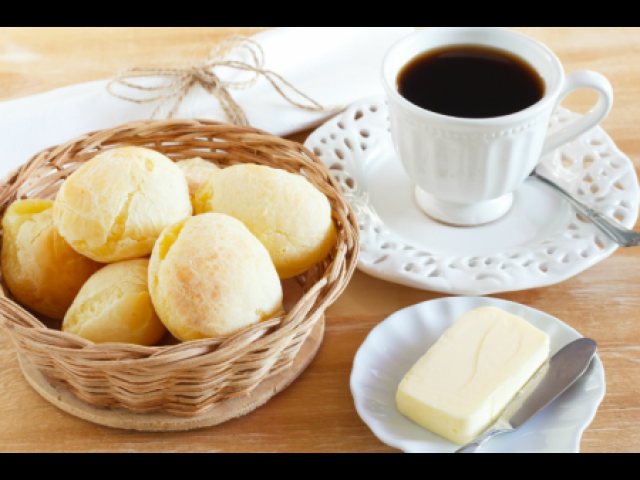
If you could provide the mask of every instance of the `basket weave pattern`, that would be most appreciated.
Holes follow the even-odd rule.
[[[105,149],[132,145],[154,149],[175,160],[200,157],[223,167],[244,163],[264,165],[302,174],[329,198],[338,232],[338,241],[327,258],[297,278],[305,293],[298,303],[288,312],[249,328],[230,338],[200,340],[173,346],[146,347],[120,344],[97,344],[48,327],[13,301],[0,272],[0,324],[12,339],[17,349],[28,358],[51,384],[64,387],[92,406],[123,409],[135,413],[163,413],[187,417],[201,415],[219,403],[251,392],[260,382],[287,369],[324,311],[341,294],[355,269],[359,245],[357,224],[339,186],[321,162],[303,146],[248,127],[233,126],[205,120],[164,120],[134,122],[115,128],[85,135],[59,146],[44,150],[0,182],[0,215],[15,201],[27,198],[54,198],[62,182],[81,165]]]

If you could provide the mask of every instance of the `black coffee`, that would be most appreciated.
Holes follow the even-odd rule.
[[[544,96],[545,84],[538,72],[524,60],[513,54],[496,48],[472,45],[456,45],[442,48],[426,52],[412,59],[400,72],[397,79],[398,92],[408,100],[421,108],[444,115],[467,118],[488,118],[508,115],[522,110],[536,103]]]

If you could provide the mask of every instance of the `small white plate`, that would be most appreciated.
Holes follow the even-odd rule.
[[[550,188],[535,180],[528,180],[515,195],[515,205],[511,212],[498,222],[480,227],[460,228],[443,225],[432,220],[423,213],[414,198],[414,187],[398,160],[391,138],[385,97],[375,97],[358,102],[314,132],[305,143],[329,168],[341,185],[348,201],[355,211],[361,230],[361,253],[357,267],[369,274],[392,282],[448,294],[483,295],[548,286],[567,280],[610,256],[618,247],[605,237]],[[593,208],[632,229],[637,220],[640,204],[640,190],[633,163],[615,145],[602,129],[596,128],[543,159],[539,171],[558,183]],[[550,132],[580,116],[560,108],[552,118]]]
[[[583,336],[554,317],[531,308],[500,299],[461,297],[429,301],[402,310],[392,315],[373,330],[360,348],[355,358],[351,379],[351,389],[357,411],[362,419],[382,442],[408,453],[451,453],[456,451],[459,447],[413,423],[397,410],[395,400],[397,388],[407,372],[452,325],[461,316],[474,309],[487,306],[496,307],[521,317],[550,336],[552,356],[569,343]],[[597,356],[583,377],[564,394],[518,431],[492,440],[482,451],[488,453],[578,453],[582,434],[591,423],[605,395],[605,376],[601,360]]]

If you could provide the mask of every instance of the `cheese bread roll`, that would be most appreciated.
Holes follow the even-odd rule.
[[[336,232],[328,199],[302,176],[263,166],[244,164],[223,169],[216,175],[203,184],[198,191],[194,202],[196,213],[211,212],[227,214],[241,221],[262,243],[268,251],[280,277],[286,279],[302,273],[327,256],[336,240]]]
[[[54,221],[60,233],[78,252],[99,262],[110,263],[149,255],[158,237],[164,228],[191,215],[192,209],[186,180],[183,173],[170,159],[155,151],[136,147],[124,147],[103,152],[82,166],[64,182],[57,196],[54,206]]]
[[[148,259],[135,259],[107,265],[91,277],[83,287],[64,318],[63,331],[76,335],[96,343],[124,343],[151,346],[157,343],[167,331],[156,314],[149,294],[148,283]]]
[[[182,171],[186,178],[189,188],[189,192],[193,203],[194,196],[201,185],[213,175],[220,170],[215,164],[197,157],[191,159],[179,161],[176,164]]]
[[[230,336],[247,327],[274,316],[281,308],[283,296],[282,287],[268,253],[263,246],[240,221],[225,215],[209,213],[193,217],[168,227],[161,235],[152,253],[149,271],[149,283],[152,300],[160,318],[171,333],[181,341]]]
[[[53,223],[52,208],[54,202],[47,200],[21,200],[13,203],[6,212],[3,221],[2,270],[9,289],[21,304],[39,313],[61,321],[84,283],[99,269],[101,265],[77,253],[59,234]]]

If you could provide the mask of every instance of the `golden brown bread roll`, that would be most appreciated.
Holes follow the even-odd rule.
[[[148,346],[156,344],[166,332],[153,307],[148,288],[148,259],[135,259],[107,265],[88,280],[81,290],[65,317],[62,330],[97,343],[124,343]]]
[[[54,221],[61,235],[80,253],[97,261],[107,263],[149,255],[163,228],[191,215],[192,209],[186,180],[180,169],[164,155],[151,150],[135,147],[124,147],[103,152],[82,166],[64,182],[57,196],[54,206]]]
[[[202,185],[196,194],[194,205],[197,214],[207,212],[223,213],[239,220],[259,239],[269,252],[280,278],[285,279],[302,273],[327,256],[336,240],[336,232],[328,199],[302,176],[263,166],[244,164],[223,169]]]
[[[228,216],[210,213],[189,218],[165,229],[154,248],[149,269],[149,281],[151,296],[157,312],[163,323],[176,338],[183,341],[230,336],[244,328],[270,318],[280,310],[283,296],[282,288],[274,267],[265,248],[241,222]]]
[[[182,171],[185,176],[189,187],[189,191],[192,201],[196,193],[200,186],[214,174],[220,170],[216,165],[210,162],[197,157],[191,159],[183,160],[176,163],[176,164]]]
[[[53,223],[52,210],[53,202],[48,200],[21,200],[13,203],[6,212],[3,221],[2,270],[9,289],[21,304],[51,318],[62,320],[67,310],[87,279],[101,267],[101,265],[77,253],[59,234]]]

